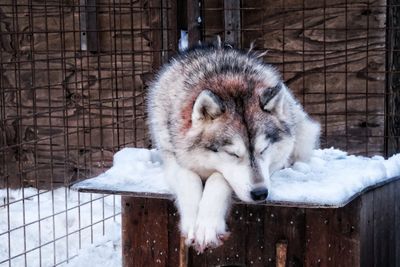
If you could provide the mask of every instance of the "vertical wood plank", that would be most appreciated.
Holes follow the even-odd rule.
[[[305,241],[305,213],[303,209],[297,208],[275,207],[269,206],[265,209],[264,230],[264,254],[265,258],[264,262],[265,266],[276,266],[276,244],[282,240],[286,240],[288,244],[287,251],[287,262],[289,266],[301,266],[304,260],[305,249],[304,245]]]
[[[188,0],[187,3],[187,13],[188,19],[187,17],[188,29],[188,39],[189,47],[197,44],[202,40],[201,37],[201,27],[202,23],[200,14],[200,4],[199,6],[200,1],[198,0]]]
[[[306,214],[306,247],[305,266],[330,266],[335,267],[360,266],[360,249],[359,238],[360,232],[359,228],[360,216],[359,212],[360,206],[360,199],[356,199],[351,203],[342,208],[336,209],[307,209]]]
[[[394,229],[395,225],[395,219],[394,215],[395,209],[395,196],[394,191],[395,183],[393,182],[382,187],[378,188],[373,191],[374,197],[373,209],[374,215],[373,222],[374,244],[374,266],[392,266],[395,261],[395,233]]]
[[[224,0],[224,18],[225,38],[225,42],[231,44],[235,47],[240,47],[241,42],[240,41],[241,32],[240,31],[240,22],[241,24],[240,15],[240,0]]]
[[[394,214],[395,218],[394,223],[394,228],[395,234],[394,238],[395,242],[394,246],[395,248],[395,260],[394,265],[396,266],[400,266],[400,183],[398,180],[395,184],[395,194],[394,201],[395,209]]]
[[[98,33],[97,33],[99,29],[97,27],[97,13],[96,0],[86,0],[86,5],[87,3],[86,9],[87,17],[86,15],[87,25],[86,23],[87,29],[87,50],[91,52],[97,52],[98,46]]]
[[[287,261],[287,245],[288,245],[286,240],[281,240],[283,241],[279,241],[276,245],[276,267],[286,267]]]
[[[400,26],[400,0],[393,0],[388,1],[387,16],[387,66],[388,70],[386,78],[386,113],[388,116],[386,117],[385,142],[387,156],[392,155],[400,151],[400,72],[399,74],[400,66],[400,56],[399,52],[400,48],[400,31],[396,29]]]
[[[166,34],[168,41],[168,58],[176,54],[178,50],[178,36],[180,28],[178,28],[178,11],[177,7],[178,5],[177,1],[167,1],[168,8],[167,9],[167,29],[165,34]]]
[[[168,246],[168,209],[169,201],[161,199],[153,199],[126,197],[121,197],[122,211],[122,244],[123,266],[128,267],[157,266],[167,266],[169,249]]]
[[[268,242],[265,237],[264,230],[265,210],[266,206],[253,205],[249,205],[247,212],[247,225],[246,248],[246,266],[263,267],[267,261],[267,260],[264,254],[264,250],[265,242]]]
[[[360,225],[360,266],[370,267],[374,266],[374,205],[374,192],[368,192],[361,197]]]
[[[163,23],[162,18],[162,8],[161,1],[157,0],[149,0],[149,4],[150,24],[151,44],[153,54],[153,59],[152,63],[153,71],[157,71],[161,65],[163,61],[162,54],[163,45],[162,30]]]
[[[170,201],[168,208],[168,243],[169,241],[168,248],[168,262],[167,266],[176,266],[183,267],[188,266],[184,263],[187,263],[181,261],[182,253],[184,253],[185,248],[182,246],[179,228],[179,217],[174,204]]]

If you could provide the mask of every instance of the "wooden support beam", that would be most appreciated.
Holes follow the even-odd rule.
[[[286,240],[280,240],[276,245],[276,267],[284,267],[286,266],[287,256],[287,247],[288,245]]]
[[[240,37],[241,35],[240,29],[241,27],[240,4],[240,0],[224,0],[224,22],[225,38],[225,42],[229,43],[235,47],[240,47],[241,45]]]
[[[188,29],[188,39],[189,47],[190,47],[197,44],[201,41],[201,28],[202,22],[200,8],[201,2],[198,0],[191,0],[187,1],[187,7]]]
[[[96,0],[80,0],[80,17],[81,49],[83,51],[97,52],[98,48],[98,40],[97,33],[98,35],[97,22],[97,17]]]
[[[396,29],[400,28],[400,0],[388,0],[387,15],[387,71],[386,102],[386,107],[385,148],[387,156],[400,152],[400,71],[400,31]]]

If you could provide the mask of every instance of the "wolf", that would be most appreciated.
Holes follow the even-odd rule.
[[[276,69],[262,61],[262,54],[253,50],[245,51],[235,49],[218,41],[214,44],[195,47],[174,58],[161,69],[149,89],[147,103],[148,121],[152,140],[161,153],[167,182],[175,196],[175,201],[180,217],[180,229],[187,245],[191,245],[201,253],[206,249],[222,245],[229,235],[226,223],[233,192],[240,200],[251,203],[262,202],[266,200],[270,186],[270,177],[272,173],[297,161],[307,161],[310,157],[312,150],[318,146],[320,128],[319,124],[308,116],[287,87]]]

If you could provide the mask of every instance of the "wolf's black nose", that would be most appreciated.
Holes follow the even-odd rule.
[[[254,188],[250,193],[251,194],[251,198],[255,201],[265,200],[267,198],[268,194],[268,189],[264,187]]]

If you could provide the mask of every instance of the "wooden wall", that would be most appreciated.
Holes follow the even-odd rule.
[[[174,12],[181,1],[155,0],[117,1],[97,0],[95,53],[81,50],[80,38],[83,33],[80,19],[83,9],[79,0],[60,1],[56,0],[3,0],[0,5],[0,126],[2,134],[0,141],[0,187],[28,185],[43,186],[51,181],[66,185],[73,180],[95,175],[111,165],[113,153],[125,146],[149,147],[144,108],[146,84],[160,64],[175,52],[178,28],[176,18],[187,13]],[[254,40],[259,49],[269,51],[265,59],[279,68],[287,82],[312,116],[321,122],[323,131],[322,147],[334,146],[358,154],[372,155],[384,153],[386,62],[386,1],[332,0],[321,1],[311,0],[247,0],[241,2],[240,19],[239,38],[240,46],[247,49]],[[209,40],[214,34],[224,35],[224,0],[204,0],[201,12],[203,39]]]
[[[272,1],[247,0],[241,2],[241,35],[240,46],[247,49],[254,40],[258,49],[269,51],[264,60],[273,64],[283,73],[283,77],[310,114],[322,124],[322,147],[336,147],[356,154],[373,155],[384,153],[385,101],[386,76],[385,72],[386,56],[386,28],[386,0],[363,1],[355,0],[329,0],[325,1],[307,0],[284,0]],[[205,1],[203,35],[206,40],[212,39],[215,34],[224,35],[224,0],[210,0]]]
[[[0,3],[0,62],[1,113],[0,124],[2,135],[0,142],[0,186],[22,186],[32,185],[46,188],[50,181],[62,184],[67,184],[76,179],[81,179],[98,173],[111,166],[113,153],[126,146],[148,147],[149,143],[145,122],[144,102],[146,85],[153,73],[167,56],[172,42],[168,39],[169,31],[164,31],[166,46],[161,40],[163,25],[171,30],[171,20],[162,19],[171,15],[173,6],[167,5],[167,1],[144,0],[136,1],[121,1],[97,0],[97,17],[93,26],[98,30],[94,35],[97,42],[96,53],[81,50],[80,37],[87,32],[80,28],[82,24],[81,17],[84,7],[79,5],[79,0],[60,1],[56,0],[35,0],[31,1],[19,0],[5,0]]]

